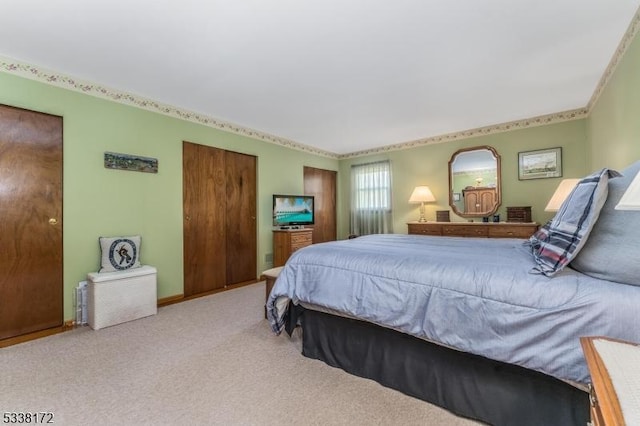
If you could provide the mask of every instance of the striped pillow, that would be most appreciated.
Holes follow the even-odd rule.
[[[551,277],[563,269],[578,253],[585,243],[597,219],[608,194],[608,182],[609,178],[620,176],[618,172],[605,168],[582,179],[566,199],[553,219],[532,236],[526,244],[530,245],[536,266],[530,272],[536,273]]]

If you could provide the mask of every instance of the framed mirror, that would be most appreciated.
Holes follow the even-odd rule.
[[[449,162],[449,204],[454,213],[462,217],[486,217],[494,214],[501,203],[501,162],[500,157],[495,149],[489,146],[480,146],[461,149],[453,154]]]

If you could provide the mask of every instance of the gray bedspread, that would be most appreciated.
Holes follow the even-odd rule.
[[[290,299],[296,304],[310,305],[384,326],[460,350],[539,371],[561,379],[584,384],[590,381],[579,342],[579,336],[602,335],[640,342],[640,287],[595,279],[568,268],[552,278],[529,273],[535,263],[522,240],[433,237],[409,235],[373,235],[342,241],[312,245],[296,252],[283,268],[267,301],[267,314],[274,332],[280,333],[284,325],[283,317]]]

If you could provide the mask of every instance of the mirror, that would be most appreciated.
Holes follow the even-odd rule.
[[[449,203],[454,213],[462,217],[486,217],[494,214],[501,202],[501,168],[500,158],[495,149],[489,146],[480,146],[458,150],[452,156],[449,162]]]

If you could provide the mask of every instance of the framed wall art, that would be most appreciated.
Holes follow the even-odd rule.
[[[104,152],[104,167],[111,169],[125,170],[152,173],[158,173],[158,160],[154,158],[125,154],[109,152]]]
[[[518,153],[518,176],[519,180],[562,177],[562,147],[521,152]]]

